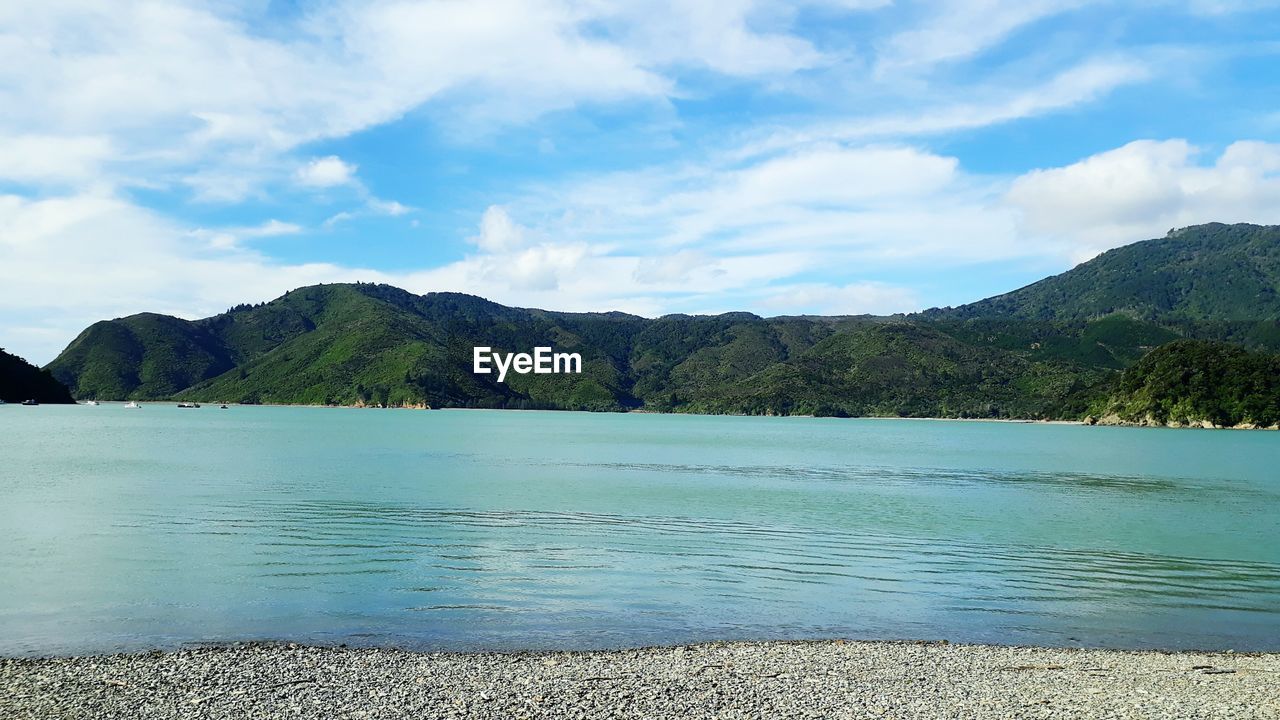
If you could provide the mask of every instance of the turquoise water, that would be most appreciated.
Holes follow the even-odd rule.
[[[0,572],[0,655],[59,654],[178,646],[190,642],[258,639],[431,648],[598,648],[724,639],[825,637],[941,639],[1020,644],[1280,650],[1280,434],[964,422],[248,407],[181,410],[165,404],[130,410],[111,405],[0,407],[0,533],[6,541]]]

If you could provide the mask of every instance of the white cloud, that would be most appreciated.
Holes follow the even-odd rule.
[[[832,315],[890,314],[915,311],[921,309],[922,305],[916,293],[909,289],[878,282],[863,282],[845,285],[813,284],[782,285],[760,302],[763,307],[776,309],[781,312]]]
[[[49,3],[4,3],[0,8],[0,134],[9,153],[0,163],[0,180],[83,179],[109,163],[114,184],[185,183],[205,201],[233,201],[254,195],[264,183],[287,180],[294,173],[287,155],[307,143],[346,136],[397,119],[429,102],[444,103],[465,132],[520,123],[552,111],[592,104],[635,100],[659,105],[682,92],[673,76],[679,68],[702,68],[724,76],[760,78],[835,63],[790,28],[796,5],[825,5],[850,11],[881,6],[881,0],[804,0],[784,6],[744,0],[710,3],[638,0],[611,3],[571,0],[482,0],[455,2],[341,0],[309,6],[293,19],[280,19],[263,3],[125,0],[71,0]],[[339,160],[328,158],[302,171],[299,179],[313,186],[330,186],[350,180]]]
[[[322,227],[329,229],[337,225],[352,220],[357,216],[354,213],[346,211],[342,211],[334,214],[329,217],[322,223]]]
[[[0,258],[4,258],[5,282],[0,284],[0,327],[6,328],[3,340],[36,362],[45,363],[92,321],[145,311],[169,313],[190,318],[212,315],[240,302],[267,300],[292,287],[320,282],[390,278],[373,272],[321,263],[295,264],[273,262],[259,253],[237,247],[240,235],[275,235],[291,232],[294,226],[276,221],[254,227],[216,231],[192,230],[113,195],[92,193],[34,201],[13,195],[0,195]],[[11,328],[29,328],[11,336]]]
[[[510,279],[512,289],[520,290],[557,290],[560,286],[561,280],[575,272],[588,251],[586,244],[575,244],[571,245],[543,245],[522,250],[513,257],[497,258],[498,266],[495,274],[499,277],[505,276]]]
[[[657,278],[645,285],[629,279],[643,256],[631,251],[612,253],[608,247],[582,242],[506,242],[483,249],[476,255],[438,268],[384,272],[324,263],[281,263],[238,243],[243,237],[287,234],[295,226],[278,220],[251,227],[216,230],[191,229],[109,193],[40,200],[0,194],[0,256],[5,258],[6,282],[0,285],[0,322],[6,346],[41,364],[51,360],[76,334],[94,321],[145,311],[195,318],[216,314],[237,303],[269,300],[292,288],[323,282],[377,281],[390,283],[416,292],[453,291],[478,294],[508,304],[581,311],[615,309],[653,315],[745,288],[757,290],[806,266],[803,255],[774,251],[718,260],[716,267],[699,266],[683,277]]]
[[[325,188],[349,184],[355,182],[357,166],[346,162],[336,156],[332,155],[313,159],[297,169],[295,176],[296,181],[301,185],[308,187]]]
[[[1208,165],[1197,162],[1204,152],[1183,139],[1161,141],[1141,140],[1101,153],[1064,167],[1034,171],[1015,180],[1007,193],[1007,202],[1019,210],[1023,229],[1027,235],[1066,242],[1074,259],[1084,259],[1115,246],[1162,235],[1170,228],[1213,221],[1234,222],[1280,223],[1280,144],[1247,141],[1233,143]]]
[[[703,251],[684,249],[673,253],[639,258],[632,276],[635,281],[642,284],[664,284],[689,282],[696,270],[709,271],[715,274],[724,274],[724,270],[718,267],[718,261]]]
[[[339,224],[371,216],[401,217],[415,211],[415,208],[407,206],[392,200],[382,200],[373,196],[359,183],[353,183],[356,193],[365,197],[364,207],[335,213],[329,216],[320,226],[326,229],[330,229]]]
[[[395,201],[386,201],[375,198],[370,198],[368,202],[368,207],[377,214],[398,217],[413,212],[414,209]]]
[[[956,160],[902,146],[849,147],[836,145],[825,145],[766,160],[755,166],[736,172],[727,184],[726,193],[740,199],[743,207],[757,206],[763,202],[812,205],[880,204],[905,197],[912,198],[929,193],[954,181],[958,164]]]
[[[241,229],[240,234],[247,237],[273,237],[277,236],[297,234],[303,231],[302,227],[294,223],[283,222],[276,219],[271,219],[257,226]]]
[[[84,179],[109,161],[115,168],[114,183],[139,184],[185,181],[205,200],[237,200],[252,194],[264,182],[287,179],[292,170],[281,157],[304,143],[344,136],[397,118],[431,100],[444,97],[480,124],[503,125],[581,103],[665,97],[672,84],[641,65],[643,59],[623,47],[592,36],[588,27],[598,13],[579,3],[490,0],[483,2],[336,2],[309,9],[282,33],[259,32],[260,6],[223,3],[76,0],[53,3],[7,3],[0,6],[0,132],[9,151],[0,163],[0,180]],[[302,170],[298,179],[312,186],[330,186],[350,180],[350,169],[333,157]]]
[[[947,0],[924,6],[925,20],[920,25],[894,35],[886,40],[881,47],[878,71],[882,73],[902,69],[917,70],[937,63],[967,59],[999,44],[1013,33],[1029,24],[1073,9],[1085,4],[1087,0]]]
[[[665,173],[650,171],[600,178],[521,201],[520,208],[564,207],[566,213],[537,231],[545,236],[610,243],[656,259],[644,262],[633,274],[638,281],[652,282],[663,272],[682,277],[684,268],[699,264],[716,267],[716,262],[697,262],[704,257],[805,250],[809,270],[831,269],[834,263],[903,262],[924,257],[934,261],[1018,256],[1025,253],[1013,239],[1013,212],[995,206],[1001,191],[988,180],[964,175],[956,159],[901,145],[850,146],[827,144],[801,147],[746,163],[683,166]]]
[[[478,235],[472,237],[468,240],[482,250],[491,253],[509,251],[523,246],[525,242],[525,229],[513,221],[503,206],[491,205],[485,211],[480,222]]]
[[[114,155],[109,138],[93,135],[62,136],[42,134],[26,134],[14,136],[0,136],[0,178],[26,183],[87,183],[98,182],[102,166]]]
[[[1153,76],[1152,61],[1129,56],[1107,56],[1086,59],[1045,79],[1038,79],[1026,87],[964,87],[958,91],[930,93],[941,98],[954,98],[904,112],[867,115],[851,120],[814,124],[798,128],[771,132],[763,138],[746,143],[731,154],[734,158],[744,159],[792,148],[809,143],[838,142],[865,142],[887,138],[904,139],[993,126],[1029,118],[1039,117],[1095,101],[1118,88],[1147,80]]]
[[[758,3],[747,0],[720,0],[716,2],[681,2],[677,0],[648,0],[615,4],[616,13],[603,21],[622,37],[627,46],[636,48],[647,63],[658,67],[679,64],[701,65],[727,75],[746,76],[792,72],[830,62],[808,42],[785,32],[761,32],[751,27],[752,14],[757,14]]]
[[[802,253],[766,252],[719,259],[714,265],[693,267],[681,276],[638,281],[634,277],[635,269],[648,258],[630,250],[611,251],[588,243],[542,243],[508,252],[483,253],[438,268],[408,273],[399,278],[404,287],[420,292],[442,290],[472,293],[509,305],[573,311],[619,310],[652,316],[669,312],[702,310],[706,305],[727,303],[735,309],[749,308],[771,283],[807,268],[808,258]]]
[[[274,237],[297,234],[303,232],[304,228],[294,223],[283,222],[276,219],[272,219],[256,226],[215,229],[199,228],[188,233],[192,237],[203,242],[209,249],[218,250],[230,250],[239,248],[242,240],[248,239]]]

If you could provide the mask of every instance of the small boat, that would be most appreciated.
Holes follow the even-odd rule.
[[[192,408],[197,409],[201,406],[197,403],[181,402],[176,406],[179,408]]]
[[[228,405],[224,404],[223,403],[220,407],[220,409],[228,409]]]
[[[39,402],[34,399],[29,399],[22,402],[21,405],[26,406],[38,406]]]
[[[135,401],[128,401],[123,407],[127,409],[139,409],[142,407]]]
[[[88,400],[85,404],[89,406],[98,406],[99,402],[95,400]]]

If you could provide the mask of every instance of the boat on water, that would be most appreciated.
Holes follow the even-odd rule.
[[[220,409],[228,409],[228,405],[224,404],[222,404],[221,406],[220,404]]]
[[[38,406],[39,402],[34,399],[29,399],[22,402],[21,405],[26,406]]]
[[[176,406],[179,408],[184,408],[197,409],[201,407],[198,403],[181,402]]]
[[[142,407],[135,401],[128,401],[123,407],[127,409],[139,409]]]
[[[89,406],[98,406],[99,402],[95,400],[88,400],[85,404]]]

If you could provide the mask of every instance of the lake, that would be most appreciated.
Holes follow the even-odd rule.
[[[1005,423],[485,411],[433,411],[147,405],[141,410],[104,406],[0,407],[0,531],[6,542],[0,572],[0,655],[41,655],[166,648],[204,641],[269,640],[432,649],[606,648],[727,639],[859,638],[1134,648],[1280,650],[1280,433]]]

